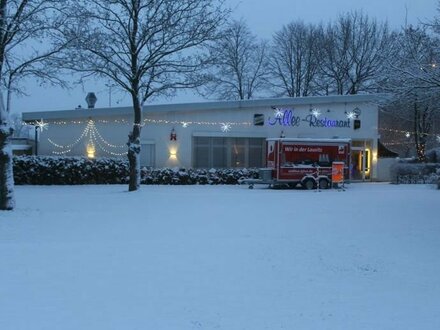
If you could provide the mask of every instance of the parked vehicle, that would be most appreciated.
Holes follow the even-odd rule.
[[[345,182],[349,181],[350,177],[350,161],[351,139],[317,139],[283,138],[271,138],[266,140],[266,148],[267,152],[266,163],[266,168],[259,169],[259,179],[247,180],[242,180],[243,183],[249,184],[249,188],[253,188],[254,184],[269,184],[270,186],[285,185],[294,187],[300,184],[306,189],[312,189],[316,188],[325,189],[330,188],[335,182],[331,181],[335,178],[335,171],[342,171],[341,175],[337,175]]]

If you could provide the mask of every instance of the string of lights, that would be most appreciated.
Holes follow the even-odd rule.
[[[100,149],[106,153],[115,156],[122,156],[127,154],[127,152],[114,152],[108,149],[111,148],[122,148],[126,145],[117,145],[109,143],[102,135],[97,128],[93,119],[89,119],[86,126],[80,135],[74,142],[67,145],[62,145],[55,142],[49,138],[47,140],[55,147],[59,149],[65,149],[63,150],[55,150],[51,153],[58,155],[63,155],[69,153],[72,149],[72,148],[78,144],[86,138],[88,139],[87,148],[87,152],[90,157],[94,157],[95,149],[95,144]]]
[[[64,155],[70,152],[71,150],[72,149],[68,149],[64,151],[52,151],[53,154],[58,155]]]
[[[146,118],[142,121],[147,124],[163,124],[180,125],[185,128],[191,125],[213,126],[220,126],[222,129],[226,123],[230,126],[228,127],[235,126],[250,126],[253,124],[249,122],[227,122],[229,123],[222,122],[200,121],[182,121],[176,120],[154,119]]]
[[[73,120],[69,121],[65,120],[55,120],[50,122],[51,125],[73,125],[71,124],[78,125],[82,125],[89,122],[90,119],[85,119],[83,120]],[[96,123],[101,123],[106,124],[111,123],[126,124],[130,124],[129,120],[123,119],[115,119],[111,120],[103,119],[99,119],[97,120],[93,120],[95,124]]]
[[[73,143],[66,145],[61,145],[56,143],[49,138],[47,138],[48,142],[52,144],[54,146],[61,149],[70,149],[77,145],[78,143],[82,141],[85,136],[88,135],[91,128],[91,126],[90,122],[89,122],[81,134]]]
[[[65,120],[55,120],[50,122],[51,125],[82,125],[86,123],[86,125],[78,138],[75,139],[72,143],[63,145],[56,142],[49,138],[47,138],[48,142],[58,149],[63,149],[61,150],[53,150],[52,153],[56,155],[64,155],[70,153],[74,147],[87,138],[88,139],[87,148],[86,147],[87,153],[90,157],[94,157],[95,149],[95,145],[101,150],[106,153],[115,156],[122,156],[127,155],[127,152],[115,152],[110,149],[125,148],[127,145],[117,145],[109,142],[102,136],[95,123],[107,124],[112,123],[130,125],[129,121],[125,119],[116,119],[110,120],[108,119],[94,120],[90,118],[86,120],[73,120],[69,121]],[[230,131],[233,126],[250,126],[253,124],[249,122],[227,122],[205,121],[191,121],[171,120],[146,118],[140,124],[136,124],[142,127],[148,124],[180,125],[185,128],[191,125],[220,126],[221,131],[226,132]],[[45,128],[48,124],[50,123],[45,123]],[[37,125],[41,123],[33,123]]]
[[[383,145],[387,146],[404,145],[411,145],[414,143],[412,142],[407,141],[403,141],[401,142],[384,142]]]
[[[127,155],[127,152],[121,152],[119,153],[108,150],[107,148],[103,146],[97,138],[96,135],[96,131],[92,131],[91,134],[91,140],[94,146],[95,142],[99,149],[100,149],[106,153],[111,155],[114,156],[123,156]]]
[[[409,136],[414,135],[417,133],[413,131],[404,130],[400,130],[387,128],[379,128],[379,130],[396,133],[402,134],[406,136],[407,137],[411,137]],[[435,137],[438,139],[440,137],[440,133],[428,133],[430,134],[426,134],[426,136],[430,136]]]
[[[101,141],[105,144],[112,148],[125,148],[128,147],[124,144],[125,145],[115,145],[108,142],[104,139],[96,127],[96,126],[93,125],[93,131],[92,129],[93,134],[96,134]]]
[[[224,122],[210,121],[193,121],[173,120],[159,119],[145,118],[143,120],[143,124],[138,124],[139,126],[143,126],[146,124],[163,124],[180,125],[185,128],[191,125],[217,126],[223,127]],[[51,125],[81,125],[87,123],[91,120],[95,123],[101,123],[105,124],[112,123],[129,125],[133,124],[128,121],[129,120],[124,119],[100,120],[89,119],[85,120],[74,120],[70,121],[62,120],[55,120],[50,122]],[[252,122],[248,122],[228,122],[229,125],[234,126],[251,126]]]

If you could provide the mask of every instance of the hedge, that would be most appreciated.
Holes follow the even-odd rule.
[[[93,184],[128,184],[129,168],[127,160],[112,158],[105,158],[89,159],[85,157],[63,157],[41,156],[18,156],[14,158],[14,176],[15,184],[20,185],[70,185]],[[155,184],[178,185],[201,184],[237,184],[239,179],[244,178],[258,178],[258,169],[196,169],[174,168],[153,169],[141,168],[141,184]]]
[[[440,163],[412,163],[401,161],[391,167],[392,181],[395,183],[437,183],[440,177]]]

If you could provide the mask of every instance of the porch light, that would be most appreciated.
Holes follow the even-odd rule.
[[[176,160],[177,158],[177,148],[175,147],[171,147],[169,150],[169,158],[173,160]]]
[[[87,145],[86,150],[88,159],[89,158],[95,158],[95,147],[93,143],[89,142]]]

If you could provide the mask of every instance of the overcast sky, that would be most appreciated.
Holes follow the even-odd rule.
[[[271,35],[285,24],[292,21],[301,20],[307,23],[325,23],[335,19],[341,13],[354,10],[362,10],[370,16],[382,20],[387,20],[391,28],[397,28],[405,24],[405,18],[409,24],[415,24],[419,21],[427,21],[433,18],[437,13],[437,0],[304,0],[300,1],[294,0],[226,0],[226,4],[233,9],[233,16],[238,19],[243,18],[254,33],[263,38],[270,39]],[[85,97],[88,91],[94,91],[98,98],[96,107],[108,107],[111,101],[111,106],[130,106],[130,97],[115,93],[113,88],[110,101],[110,89],[105,86],[105,82],[92,82],[83,88],[79,87],[72,90],[65,90],[54,88],[43,88],[29,81],[26,85],[26,91],[29,96],[21,97],[14,97],[12,101],[12,112],[19,112],[62,110],[73,109],[79,105],[86,107]],[[186,102],[198,101],[202,99],[189,93],[170,100],[155,101],[155,103]]]

